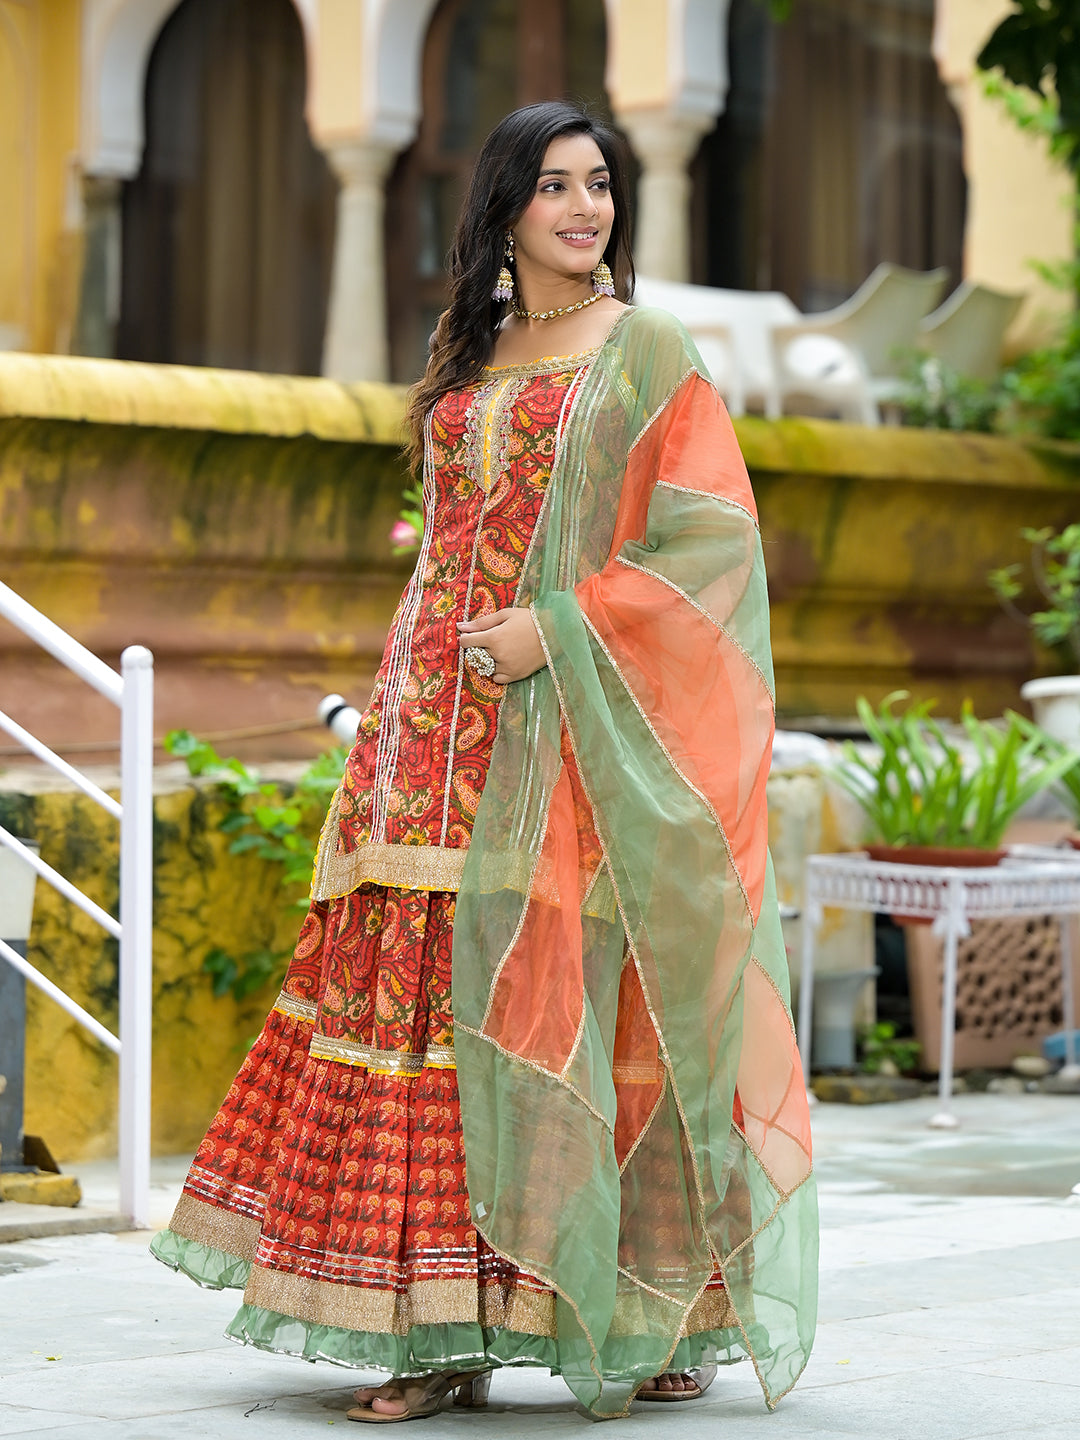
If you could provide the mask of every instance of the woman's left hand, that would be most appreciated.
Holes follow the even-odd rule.
[[[505,684],[525,678],[546,666],[546,659],[532,615],[528,609],[516,607],[501,609],[491,614],[458,624],[459,644],[463,650],[475,646],[485,648],[495,661],[496,671],[490,678],[494,683]]]

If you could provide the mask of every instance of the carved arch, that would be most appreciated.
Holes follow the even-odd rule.
[[[82,78],[83,98],[82,131],[82,162],[87,174],[129,179],[139,171],[144,143],[144,89],[148,61],[155,42],[167,18],[181,0],[88,0],[84,13]],[[317,0],[293,0],[300,18],[310,58],[316,16]]]

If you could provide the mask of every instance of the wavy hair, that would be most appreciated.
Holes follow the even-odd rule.
[[[448,259],[450,302],[438,321],[425,374],[409,391],[406,417],[409,459],[415,468],[422,460],[424,420],[439,397],[474,380],[489,359],[508,304],[491,298],[504,256],[505,235],[531,201],[546,150],[553,140],[578,133],[594,139],[609,170],[614,219],[604,257],[613,273],[617,297],[629,302],[634,286],[628,177],[624,146],[617,135],[577,106],[561,101],[546,101],[523,107],[506,116],[489,134],[476,160]]]

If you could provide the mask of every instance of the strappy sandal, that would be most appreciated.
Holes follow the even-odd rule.
[[[455,1407],[480,1408],[486,1406],[490,1384],[491,1369],[462,1372],[435,1372],[431,1375],[389,1382],[400,1388],[400,1397],[406,1407],[402,1413],[391,1414],[375,1411],[370,1402],[358,1405],[346,1412],[347,1419],[369,1423],[388,1423],[431,1416],[437,1412],[446,1396],[453,1390]],[[377,1389],[370,1398],[398,1399],[397,1395],[380,1397]]]
[[[696,1389],[677,1391],[655,1389],[647,1390],[639,1390],[634,1399],[641,1401],[670,1403],[687,1401],[699,1399],[709,1387],[715,1378],[717,1371],[717,1365],[713,1364],[686,1371],[664,1373],[677,1373],[693,1381]]]

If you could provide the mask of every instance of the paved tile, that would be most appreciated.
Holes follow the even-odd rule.
[[[1066,1097],[957,1097],[963,1128],[955,1133],[925,1130],[933,1102],[874,1108],[874,1113],[821,1105],[813,1112],[822,1196],[822,1321],[815,1353],[799,1386],[770,1417],[749,1364],[723,1369],[706,1399],[689,1405],[639,1406],[621,1428],[662,1440],[774,1440],[1080,1440],[1080,1202],[1067,1195],[1080,1176],[1080,1102]],[[42,1238],[0,1249],[0,1436],[5,1440],[235,1440],[304,1440],[343,1426],[353,1387],[367,1377],[236,1347],[221,1337],[239,1296],[201,1290],[152,1261],[145,1233]],[[429,1440],[568,1436],[592,1425],[560,1381],[534,1369],[498,1373],[486,1412],[445,1411],[424,1426]],[[155,1163],[154,1219],[164,1223],[186,1166],[183,1158]],[[106,1209],[115,1176],[106,1164],[79,1171],[88,1200]]]

